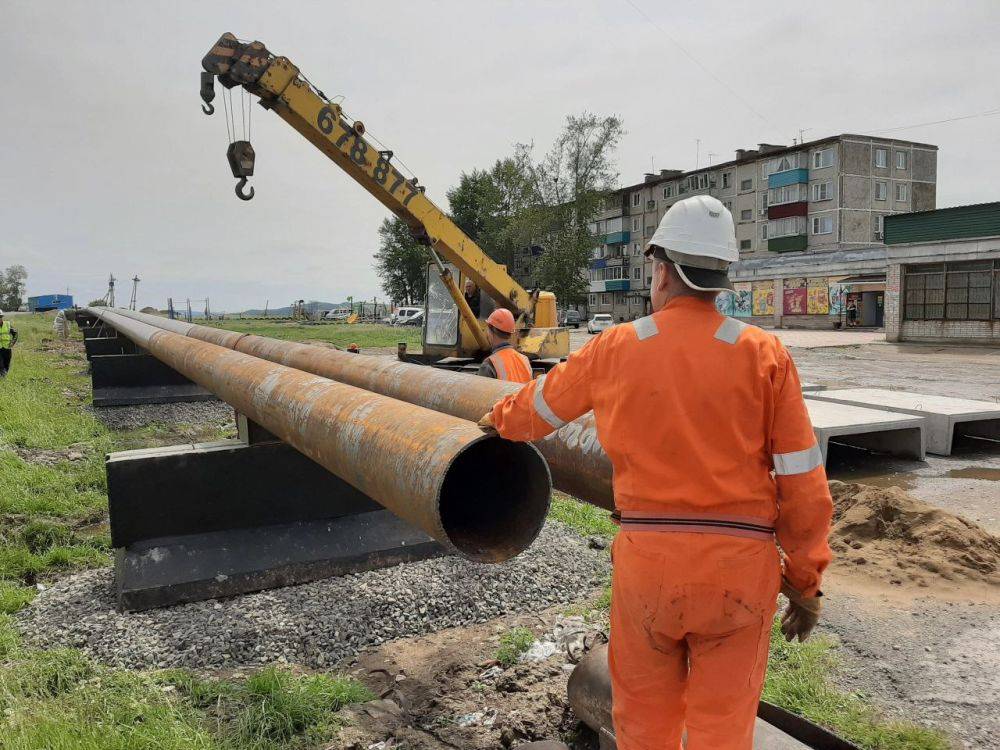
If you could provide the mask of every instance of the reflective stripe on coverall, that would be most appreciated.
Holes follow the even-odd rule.
[[[493,366],[497,379],[521,383],[529,383],[532,379],[532,372],[530,360],[508,344],[496,349],[487,359]]]
[[[537,440],[593,409],[600,441],[613,463],[616,504],[624,524],[615,540],[610,658],[617,740],[620,750],[677,749],[686,727],[689,750],[751,749],[754,718],[766,667],[770,629],[780,585],[781,560],[769,528],[783,551],[785,577],[808,597],[816,594],[831,554],[827,539],[833,509],[822,459],[803,400],[798,374],[788,353],[773,335],[720,314],[710,302],[687,296],[675,298],[654,315],[606,330],[560,365],[494,406],[493,419],[500,436],[516,440]]]

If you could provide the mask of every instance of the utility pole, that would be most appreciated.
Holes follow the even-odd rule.
[[[173,302],[172,298],[168,298],[168,304],[167,308],[168,318],[172,320],[176,319],[176,314],[174,309]]]
[[[193,315],[191,307],[191,303],[190,298],[186,298],[186,320],[189,324],[193,322]]]
[[[205,298],[205,303],[204,316],[206,320],[211,320],[210,301],[208,297]]]
[[[129,309],[135,312],[137,304],[137,286],[141,279],[136,275],[132,278],[132,288],[130,301],[129,305]]]
[[[266,319],[268,317],[268,313],[269,299],[267,299],[265,303],[264,313],[263,316]]]
[[[113,274],[109,274],[109,286],[104,299],[108,307],[115,307],[115,302],[114,289],[116,280]]]
[[[696,139],[696,169],[700,168],[700,139]]]

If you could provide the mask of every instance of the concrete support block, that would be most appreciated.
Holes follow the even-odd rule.
[[[1000,441],[1000,404],[989,402],[872,388],[832,390],[808,394],[807,398],[834,403],[867,408],[873,408],[923,417],[925,421],[927,452],[940,455],[950,455],[956,438],[964,436]]]
[[[91,367],[93,406],[105,406],[213,400],[216,396],[148,354],[117,354],[93,356],[90,361]]]
[[[114,453],[107,456],[107,470],[112,543],[115,548],[115,578],[119,608],[139,610],[302,583],[325,577],[443,555],[443,548],[423,532],[407,524],[364,495],[284,443],[229,441]]]
[[[925,418],[898,413],[818,400],[807,392],[805,401],[819,446],[825,460],[828,454],[828,446],[831,441],[850,446],[923,461],[925,454]]]

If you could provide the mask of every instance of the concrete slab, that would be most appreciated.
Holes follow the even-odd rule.
[[[927,452],[940,455],[951,455],[955,436],[967,435],[1000,440],[1000,404],[988,402],[873,388],[831,390],[808,394],[807,398],[855,406],[881,408],[926,418],[926,430]]]
[[[825,461],[827,456],[829,442],[833,439],[838,443],[898,456],[922,460],[925,455],[925,417],[818,400],[807,394],[806,405]]]

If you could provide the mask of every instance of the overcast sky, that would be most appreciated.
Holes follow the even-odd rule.
[[[228,142],[221,106],[211,119],[200,112],[199,61],[223,31],[261,40],[274,52],[288,56],[327,95],[343,94],[346,113],[359,118],[413,170],[440,206],[462,170],[488,166],[520,140],[547,149],[568,114],[585,110],[622,116],[627,133],[618,154],[622,185],[637,182],[650,167],[694,169],[699,138],[702,164],[732,159],[734,149],[762,142],[789,143],[803,128],[807,140],[841,132],[865,133],[1000,109],[1000,2],[765,2],[757,3],[602,0],[598,2],[280,2],[1,2],[0,44],[5,60],[0,126],[0,265],[25,264],[30,294],[70,291],[83,302],[103,295],[109,271],[120,279],[119,299],[128,298],[128,277],[140,275],[139,303],[157,306],[210,296],[214,311],[285,305],[297,298],[336,301],[383,296],[372,267],[378,226],[387,211],[276,116],[255,107],[252,139],[257,155],[254,201],[237,201],[224,152]],[[891,135],[939,145],[938,206],[1000,200],[1000,115],[901,130]]]

